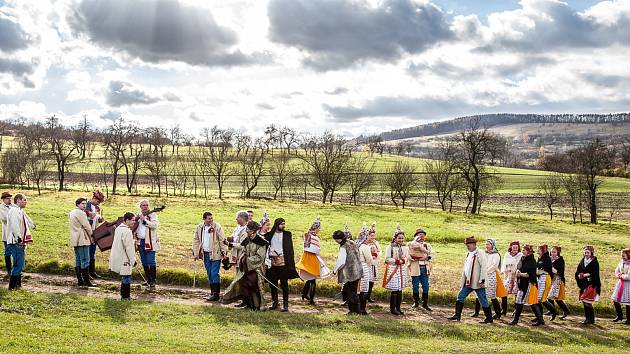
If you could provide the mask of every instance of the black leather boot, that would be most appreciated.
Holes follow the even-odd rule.
[[[314,280],[312,280],[309,293],[309,304],[314,305],[315,305],[315,301],[314,301],[316,290],[316,281]]]
[[[397,294],[397,299],[396,308],[400,315],[404,315],[404,313],[401,309],[402,303],[402,297],[403,299],[402,291],[398,291]]]
[[[495,314],[493,317],[493,319],[500,319],[502,315],[501,311],[501,307],[499,302],[497,298],[491,300],[492,306],[494,310]]]
[[[144,286],[149,286],[150,272],[150,270],[148,266],[144,265],[143,264],[143,268],[145,277],[145,283],[141,284]]]
[[[412,307],[415,308],[421,307],[420,306],[420,297],[419,292],[413,292],[413,297],[414,303]]]
[[[489,305],[488,307],[484,307],[483,310],[485,317],[486,318],[478,323],[484,324],[493,323],[492,311]]]
[[[521,304],[515,304],[514,316],[512,321],[508,324],[511,325],[517,325],[519,321],[523,309],[523,305]]]
[[[613,302],[614,307],[616,315],[616,317],[611,321],[614,322],[621,322],[623,319],[623,313],[622,309],[621,304],[617,302]]]
[[[10,276],[9,281],[9,290],[12,290],[17,288],[17,281],[18,281],[16,276]]]
[[[542,306],[540,304],[536,304],[531,306],[533,311],[536,318],[536,322],[533,323],[532,326],[538,326],[543,325],[545,324],[543,316]]]
[[[374,284],[374,282],[369,282],[369,288],[367,296],[367,302],[370,303],[374,303],[374,302],[371,297],[372,291]]]
[[[83,280],[83,286],[94,287],[95,285],[90,281],[89,268],[84,268],[86,269],[81,269],[81,272]]]
[[[305,282],[302,291],[302,300],[309,300],[308,295],[310,291],[310,280]]]
[[[131,300],[130,294],[131,290],[131,284],[121,284],[121,300]]]
[[[501,299],[501,301],[502,315],[505,316],[507,315],[508,305],[508,300],[507,296]]]
[[[585,320],[580,324],[587,325],[594,324],[594,312],[592,306],[589,305],[585,303],[583,304],[584,308],[584,310]],[[591,319],[593,316],[593,321],[591,321]],[[591,315],[591,312],[593,312],[593,315]]]
[[[289,296],[289,294],[288,287],[284,288],[283,289],[283,306],[281,310],[281,312],[288,312]]]
[[[479,317],[480,312],[481,308],[481,307],[480,303],[478,299],[476,299],[475,304],[475,308],[474,313],[470,316],[473,317]]]
[[[455,314],[447,319],[449,320],[456,321],[460,321],[461,319],[461,314],[465,303],[457,301],[456,303],[455,310]]]
[[[551,314],[551,318],[550,321],[554,321],[557,315],[558,315],[558,311],[555,308],[553,304],[552,300],[545,301],[547,302],[542,303],[549,312]]]
[[[366,312],[367,302],[367,292],[361,292],[359,296],[360,306],[360,313],[363,315],[368,315],[367,310]]]
[[[392,291],[390,295],[390,313],[396,316],[402,315],[397,311],[397,295],[395,291]]]
[[[272,310],[276,310],[278,307],[278,291],[274,286],[270,286],[270,290],[272,299],[272,305],[267,309]]]
[[[558,300],[556,301],[558,305],[563,312],[563,314],[560,318],[560,319],[564,319],[571,314],[571,313],[569,309],[565,303],[561,300]]]
[[[89,276],[93,279],[101,279],[101,275],[100,277],[95,271],[95,260],[91,260],[89,266]]]
[[[22,288],[22,274],[21,274],[17,276],[17,282],[16,286],[18,289]]]
[[[10,276],[12,265],[12,261],[11,256],[5,256],[5,266],[7,271],[7,275]]]
[[[432,310],[428,305],[428,292],[423,292],[422,295],[422,307],[427,311],[431,312]]]
[[[75,267],[75,274],[77,278],[78,284],[79,287],[84,285],[83,277],[81,273],[81,268],[79,267]]]
[[[212,302],[218,301],[220,297],[219,295],[220,291],[220,284],[218,283],[216,284],[212,284],[210,285],[211,289],[211,293],[209,297],[208,296],[207,301]]]
[[[548,309],[546,305],[545,304],[545,309],[546,307],[548,311],[543,315],[549,316],[552,315],[552,311]],[[552,306],[554,305],[554,301],[549,299],[546,301],[549,302]]]
[[[625,306],[626,310],[626,319],[623,324],[630,325],[630,305],[627,305]]]
[[[149,288],[151,289],[155,289],[157,277],[157,270],[156,266],[151,266],[149,267],[151,274],[151,278],[149,281]]]

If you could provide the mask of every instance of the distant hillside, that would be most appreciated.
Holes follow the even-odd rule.
[[[473,119],[480,118],[483,125],[488,128],[518,124],[553,124],[560,123],[583,124],[619,124],[630,123],[630,113],[600,114],[516,114],[501,113],[497,114],[490,114],[462,117],[446,121],[442,121],[384,132],[380,134],[384,141],[388,141],[431,136],[452,134],[459,131],[463,128]]]

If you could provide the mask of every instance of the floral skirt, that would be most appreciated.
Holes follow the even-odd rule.
[[[394,291],[402,291],[405,287],[408,281],[407,268],[405,265],[386,264],[385,270],[383,278],[383,287],[389,290]]]
[[[515,301],[516,304],[527,305],[533,305],[538,303],[538,290],[537,286],[530,283],[528,287],[527,291],[518,290]]]
[[[565,300],[565,283],[561,280],[560,276],[555,275],[553,278],[550,291],[549,294],[548,299],[555,300]]]
[[[551,288],[551,278],[547,273],[543,273],[537,277],[538,286],[538,301],[541,302],[546,302]]]

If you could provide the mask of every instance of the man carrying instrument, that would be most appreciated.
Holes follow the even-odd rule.
[[[85,210],[86,216],[87,214],[88,221],[91,226],[92,232],[96,229],[99,224],[103,222],[102,211],[100,205],[104,200],[104,196],[102,192],[97,190],[98,191],[93,192],[92,198],[87,202]],[[93,279],[98,279],[102,278],[95,272],[95,262],[96,244],[93,240],[89,248],[89,276]]]
[[[70,245],[72,246],[75,254],[75,272],[78,282],[78,286],[94,286],[90,281],[89,271],[90,257],[90,248],[92,244],[91,236],[93,231],[85,212],[87,199],[83,198],[78,198],[75,203],[75,207],[69,214]]]
[[[150,289],[154,289],[156,282],[156,253],[160,248],[160,244],[158,234],[159,219],[156,213],[150,209],[148,200],[144,199],[139,202],[140,213],[136,215],[136,220],[138,226],[135,232],[136,245],[139,251],[141,260],[147,279],[147,284]]]
[[[220,224],[214,222],[212,213],[207,211],[202,214],[203,222],[197,225],[192,242],[192,250],[194,258],[203,260],[211,290],[211,292],[206,299],[208,301],[218,301],[220,296],[220,275],[219,273],[222,259],[227,254],[228,248],[224,242],[225,238],[224,233]]]
[[[408,244],[410,259],[409,266],[409,273],[412,279],[413,295],[414,303],[413,307],[418,309],[420,300],[419,287],[422,286],[422,308],[428,311],[432,311],[428,305],[429,290],[430,284],[430,278],[432,267],[432,259],[434,255],[431,245],[426,240],[426,232],[422,229],[417,229],[414,235],[414,240]]]

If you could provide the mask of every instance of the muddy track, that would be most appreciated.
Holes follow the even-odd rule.
[[[108,280],[99,280],[96,287],[76,287],[76,279],[66,276],[35,273],[25,273],[23,277],[23,290],[39,293],[72,294],[102,298],[119,299],[119,283]],[[229,308],[235,311],[247,311],[241,309],[237,309],[232,305],[226,305],[215,302],[207,302],[204,298],[208,293],[207,289],[202,289],[169,285],[158,285],[155,291],[148,291],[139,284],[132,284],[132,299],[157,303],[171,303],[176,304],[210,306]],[[445,319],[453,314],[453,309],[449,307],[432,306],[433,312],[428,312],[421,309],[412,309],[410,303],[403,303],[404,316],[396,317],[389,313],[389,303],[376,302],[368,305],[368,311],[373,318],[394,319],[406,321],[417,321],[431,323],[453,323]],[[340,301],[324,297],[316,298],[316,306],[311,306],[297,296],[290,296],[290,305],[289,309],[291,313],[312,314],[330,314],[341,315],[346,313],[347,309],[341,306]],[[578,324],[583,319],[578,316],[569,316],[566,320],[546,321],[547,327],[559,329],[584,330],[593,330],[628,329],[625,327],[613,326],[608,319],[599,319],[597,326],[585,327]],[[469,317],[471,310],[465,308],[462,318],[462,323],[476,323],[482,318],[473,318]],[[529,321],[532,317],[529,311],[525,310],[519,326],[528,326]],[[506,317],[495,321],[494,325],[506,326],[511,319],[511,314]],[[3,288],[7,286],[6,276],[0,283]],[[285,315],[279,312],[278,315]]]

